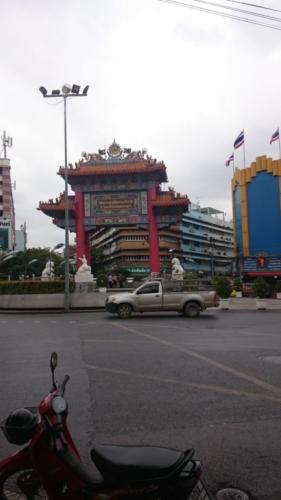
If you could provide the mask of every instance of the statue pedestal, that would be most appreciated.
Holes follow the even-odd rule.
[[[77,272],[75,275],[75,283],[93,283],[94,279],[94,275],[89,272]]]
[[[172,273],[172,280],[179,281],[183,281],[183,274],[178,273],[180,274],[175,274],[173,275]]]
[[[93,276],[90,272],[84,271],[80,272],[78,271],[75,275],[75,291],[81,293],[90,293],[94,291],[95,289],[94,277]]]

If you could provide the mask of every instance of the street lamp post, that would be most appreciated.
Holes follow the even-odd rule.
[[[50,248],[49,253],[49,259],[51,262],[52,257],[52,253],[56,250],[61,248],[65,246],[65,243],[59,243],[52,248]]]
[[[0,258],[0,267],[1,265],[1,264],[6,262],[15,257],[18,252],[19,254],[19,251],[11,250],[13,251],[4,252],[6,253],[1,253]],[[10,275],[8,275],[8,280],[10,280]]]
[[[24,279],[26,279],[27,274],[27,270],[28,266],[29,266],[38,261],[38,259],[34,258],[36,259],[33,259],[26,263],[24,269]]]
[[[67,114],[66,101],[68,97],[86,97],[89,89],[89,84],[85,87],[82,93],[80,93],[80,86],[73,84],[75,85],[64,84],[61,90],[58,89],[52,90],[51,94],[49,94],[45,87],[41,86],[39,89],[44,98],[57,98],[62,97],[64,102],[64,168],[65,190],[65,311],[68,312],[70,308],[70,292],[69,257],[69,221],[68,198],[68,183],[67,160]]]

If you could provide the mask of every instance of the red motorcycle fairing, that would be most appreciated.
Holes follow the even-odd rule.
[[[4,459],[0,461],[0,475],[23,469],[32,469],[33,465],[29,445]]]
[[[65,460],[62,452],[64,448],[59,449],[55,449],[52,441],[53,437],[49,435],[41,428],[32,439],[31,453],[32,455],[32,463],[39,477],[42,478],[42,483],[48,494],[52,500],[60,500],[62,497],[68,500],[77,500],[77,498],[84,498],[82,493],[85,489],[85,478],[74,474]],[[75,456],[73,451],[67,444],[64,449],[68,449],[70,454],[74,456],[77,462],[82,465],[79,457]],[[93,492],[94,485],[92,479],[91,486]]]
[[[55,428],[58,424],[57,415],[53,412],[52,407],[52,400],[56,395],[58,391],[53,391],[44,398],[41,402],[39,406],[39,412],[42,419],[46,421],[51,428]],[[64,416],[62,424],[61,424],[64,436],[68,445],[77,457],[80,459],[80,455],[76,446],[68,429],[66,421],[67,417],[67,411]]]

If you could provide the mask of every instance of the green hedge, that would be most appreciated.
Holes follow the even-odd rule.
[[[218,294],[220,298],[225,299],[229,298],[231,294],[232,290],[232,288],[229,279],[223,276],[221,276],[217,278],[215,284],[215,290],[217,294]]]
[[[65,287],[64,281],[7,281],[1,282],[0,280],[0,294],[45,294],[60,293],[64,293]],[[70,281],[70,291],[73,292],[75,287],[74,283]]]

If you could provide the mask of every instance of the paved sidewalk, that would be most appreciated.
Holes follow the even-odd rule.
[[[232,310],[256,310],[256,299],[254,298],[250,298],[244,297],[242,298],[230,298],[230,305],[229,309]],[[281,312],[281,299],[266,299],[266,309],[273,310],[280,310]]]

